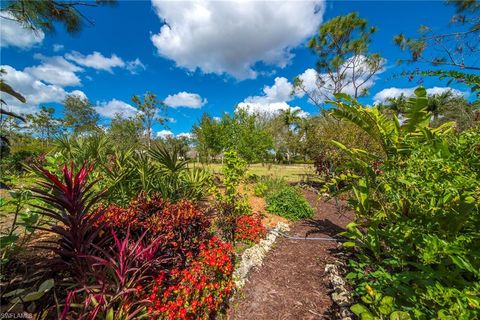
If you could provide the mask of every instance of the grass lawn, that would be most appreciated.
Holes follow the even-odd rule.
[[[320,182],[321,180],[315,172],[313,165],[309,164],[295,164],[289,165],[267,164],[264,165],[260,164],[249,164],[248,174],[254,174],[260,176],[269,176],[282,177],[286,179],[289,183],[308,182]],[[192,165],[197,166],[203,167],[209,170],[214,173],[218,174],[222,172],[222,164],[218,164],[218,163],[206,165],[197,163]]]

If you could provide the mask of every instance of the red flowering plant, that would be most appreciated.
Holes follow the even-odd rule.
[[[257,243],[264,237],[266,236],[267,232],[266,228],[262,223],[261,218],[257,215],[245,215],[238,218],[237,222],[237,226],[235,236],[236,241],[241,241],[248,244]]]
[[[200,245],[200,251],[196,258],[193,254],[188,253],[187,267],[182,270],[175,268],[167,272],[161,272],[156,278],[147,298],[153,303],[147,310],[152,319],[211,319],[222,310],[232,293],[234,286],[232,278],[233,267],[232,254],[232,244],[221,242],[217,237],[213,237]]]
[[[177,203],[172,203],[166,200],[162,199],[160,195],[153,194],[149,199],[146,195],[140,195],[137,199],[133,200],[129,207],[125,209],[112,205],[103,210],[105,211],[99,223],[103,223],[121,233],[128,227],[131,229],[133,235],[137,237],[147,231],[147,238],[161,238],[159,251],[172,258],[179,258],[179,263],[183,263],[186,259],[186,253],[191,252],[198,254],[200,244],[204,239],[208,238],[209,229],[209,222],[203,211],[197,206],[189,201],[181,201]]]

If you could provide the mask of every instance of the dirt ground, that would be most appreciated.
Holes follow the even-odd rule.
[[[281,237],[277,241],[265,259],[262,267],[252,271],[248,278],[246,286],[238,292],[228,314],[228,319],[268,320],[275,319],[332,319],[331,314],[332,302],[329,293],[329,284],[324,275],[325,264],[333,259],[333,251],[337,246],[336,242],[331,241],[299,240],[291,240]],[[312,219],[300,221],[291,224],[289,235],[305,237],[331,237],[342,231],[345,226],[353,217],[352,212],[338,213],[334,203],[318,201],[316,193],[305,191],[308,201],[317,209]]]

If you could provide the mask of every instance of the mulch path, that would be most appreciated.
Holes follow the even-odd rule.
[[[329,294],[330,286],[324,274],[325,265],[333,259],[333,253],[338,245],[332,241],[315,241],[291,240],[280,236],[265,259],[262,267],[254,270],[249,274],[247,284],[237,293],[228,313],[228,319],[246,319],[251,320],[270,319],[331,319],[332,301]],[[316,211],[312,219],[299,221],[290,225],[291,230],[288,235],[307,237],[322,237],[333,236],[342,231],[346,224],[353,220],[353,214],[349,212],[339,213],[333,201],[325,202],[318,200],[318,196],[310,191],[305,191],[305,195]]]

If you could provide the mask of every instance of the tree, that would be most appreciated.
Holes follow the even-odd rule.
[[[301,120],[300,114],[301,110],[297,109],[288,108],[280,112],[280,116],[282,119],[286,127],[290,128],[291,124],[292,125],[298,124]]]
[[[311,39],[308,46],[318,56],[316,82],[316,88],[309,88],[300,75],[294,79],[294,90],[307,95],[310,100],[318,106],[326,99],[330,99],[336,94],[341,92],[350,94],[357,98],[366,94],[375,74],[382,69],[384,61],[378,53],[369,53],[369,47],[371,37],[376,31],[376,27],[369,27],[366,20],[359,17],[357,13],[351,13],[344,16],[338,16],[320,26],[318,35]]]
[[[224,127],[221,122],[214,119],[207,114],[203,114],[199,124],[194,125],[192,129],[194,140],[201,155],[208,163],[211,158],[219,155],[223,150],[224,146],[225,134]]]
[[[429,63],[435,66],[446,66],[464,70],[480,70],[479,64],[480,22],[480,17],[478,13],[480,10],[480,3],[476,0],[448,0],[447,3],[456,6],[456,14],[451,18],[450,26],[454,29],[450,32],[440,34],[435,32],[433,28],[426,26],[419,27],[419,36],[410,38],[401,33],[394,37],[394,41],[401,49],[410,53],[410,58],[401,60],[398,62],[415,62],[420,61]]]
[[[48,145],[48,143],[53,136],[59,132],[59,126],[60,122],[54,118],[54,114],[55,110],[51,107],[41,106],[41,110],[34,114],[27,116],[27,119],[30,123],[30,129],[34,130],[34,134],[36,132],[44,144]]]
[[[190,140],[188,137],[184,136],[179,136],[175,137],[171,135],[169,135],[162,139],[159,139],[155,142],[161,146],[161,147],[170,152],[176,152],[183,160],[187,159],[187,154],[190,149]]]
[[[135,148],[140,144],[142,135],[142,130],[143,126],[140,116],[136,116],[128,118],[124,118],[121,114],[116,114],[112,120],[111,119],[110,127],[107,134],[108,134],[109,139],[115,147],[123,149]]]
[[[99,5],[112,5],[116,3],[116,0],[77,1],[33,0],[11,0],[3,2],[1,9],[2,13],[1,18],[14,20],[20,23],[26,28],[36,31],[41,30],[49,32],[55,31],[55,23],[63,24],[68,33],[73,33],[79,32],[82,28],[84,21],[93,26],[94,22],[80,12],[79,7],[95,7]]]
[[[279,115],[279,118],[283,124],[282,128],[278,132],[282,137],[282,145],[285,150],[286,157],[288,162],[290,163],[292,154],[294,154],[296,149],[299,149],[299,142],[300,136],[296,130],[298,128],[302,118],[300,116],[301,109],[295,109],[287,108],[289,109],[282,110]],[[277,139],[279,136],[277,133]],[[296,126],[293,128],[291,127]],[[278,148],[278,142],[277,145]]]
[[[153,125],[157,122],[162,125],[166,123],[166,113],[167,107],[163,101],[159,101],[156,95],[151,92],[147,92],[143,95],[143,99],[138,96],[133,96],[132,101],[140,112],[140,117],[143,123],[147,138],[147,146],[150,147],[152,138],[152,131]],[[159,115],[160,112],[163,115]]]
[[[237,110],[232,118],[227,114],[225,114],[221,121],[224,132],[224,150],[234,150],[244,159],[249,163],[261,161],[265,161],[268,155],[268,151],[273,148],[273,139],[271,135],[264,126],[260,125],[256,115],[250,114],[243,110]]]
[[[386,99],[383,103],[377,105],[377,108],[384,114],[390,117],[394,115],[398,117],[398,116],[402,114],[406,111],[408,99],[404,94],[399,95],[401,96],[395,97],[390,97]]]
[[[445,123],[453,121],[455,124],[456,130],[460,132],[472,127],[475,126],[475,119],[476,113],[480,108],[480,102],[478,101],[471,103],[462,96],[456,95],[449,91],[442,94],[435,95],[428,97],[427,108],[433,115],[431,123],[432,127],[437,127]]]
[[[462,131],[473,126],[475,122],[475,113],[479,106],[478,102],[471,103],[462,96],[456,94],[450,90],[440,93],[427,96],[427,103],[426,110],[432,114],[431,125],[432,127],[436,127],[444,123],[452,121],[456,123],[456,128],[458,131]],[[398,117],[404,117],[408,110],[408,102],[410,97],[404,95],[388,99],[384,102],[376,107],[385,115],[389,116],[394,115]]]
[[[64,107],[64,115],[63,122],[64,126],[71,129],[75,135],[92,133],[99,130],[98,124],[99,118],[99,114],[97,113],[89,100],[78,95],[68,95],[63,103]]]

